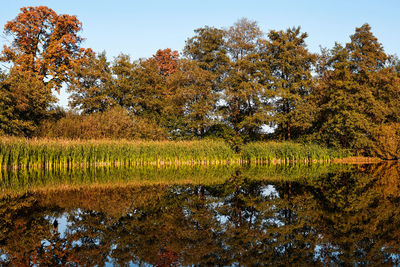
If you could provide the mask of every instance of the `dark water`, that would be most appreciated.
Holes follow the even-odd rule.
[[[395,164],[355,166],[283,166],[196,168],[134,169],[109,169],[94,170],[9,173],[3,173],[0,185],[2,193],[0,203],[0,265],[21,266],[35,265],[40,266],[114,266],[182,266],[366,266],[400,266],[400,166]]]

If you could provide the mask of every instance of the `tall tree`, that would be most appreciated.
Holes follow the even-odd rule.
[[[79,63],[84,49],[79,47],[84,39],[77,34],[81,29],[81,24],[77,17],[64,14],[59,15],[51,9],[45,6],[40,6],[36,7],[23,7],[17,17],[6,24],[4,28],[6,36],[12,36],[12,41],[10,46],[5,45],[2,54],[2,61],[8,62],[12,63],[13,67],[21,71],[29,71],[44,83],[54,89],[59,90],[63,82],[68,81],[70,72],[74,65]]]
[[[230,60],[229,67],[224,80],[224,104],[222,108],[224,121],[228,123],[233,128],[236,138],[242,137],[253,138],[258,134],[262,126],[269,122],[268,106],[268,102],[266,98],[266,86],[269,71],[265,61],[261,60],[261,52],[265,47],[266,42],[261,31],[256,22],[245,19],[241,19],[227,30],[226,39],[226,47]]]
[[[224,129],[230,129],[218,119],[220,116],[218,110],[222,96],[223,87],[223,83],[230,60],[227,54],[225,40],[226,31],[212,27],[205,26],[194,31],[195,35],[186,41],[183,54],[189,60],[196,63],[190,64],[193,66],[197,65],[196,70],[191,74],[199,75],[203,78],[199,80],[192,78],[191,93],[197,92],[190,101],[189,107],[194,113],[188,112],[192,115],[197,114],[195,121],[203,121],[200,132],[202,134],[226,136]]]
[[[78,66],[74,67],[74,78],[70,83],[67,90],[71,93],[70,100],[70,106],[81,111],[86,114],[97,112],[102,112],[110,108],[114,102],[111,96],[112,74],[110,64],[107,60],[105,52],[97,55],[94,53],[89,53],[85,60]]]
[[[130,56],[125,54],[120,54],[113,62],[111,70],[113,77],[112,82],[109,89],[109,96],[112,100],[111,105],[118,105],[127,109],[127,110],[131,110],[132,99],[135,97],[134,90],[135,92],[135,79],[134,72],[137,67],[138,69],[138,64],[131,60]]]
[[[191,137],[203,137],[208,131],[215,121],[214,114],[216,103],[218,100],[218,95],[213,89],[215,75],[210,71],[204,70],[199,62],[185,59],[180,61],[179,68],[168,80],[167,86],[170,88],[174,88],[175,95],[171,104],[176,107],[175,103],[182,103],[178,107],[181,111],[176,113],[183,117],[182,129],[182,134]]]
[[[71,79],[71,71],[83,58],[87,50],[80,47],[83,40],[78,34],[81,29],[81,24],[75,16],[57,14],[50,8],[43,6],[37,7],[23,7],[15,19],[8,22],[4,27],[5,35],[11,37],[11,45],[5,45],[0,57],[0,61],[9,63],[11,69],[1,87],[1,93],[7,101],[2,101],[3,106],[0,113],[10,113],[7,134],[20,133],[27,135],[45,118],[57,99],[53,96],[53,90],[59,91],[63,83]]]
[[[330,145],[354,149],[365,154],[374,154],[374,132],[384,124],[397,123],[400,117],[400,81],[395,69],[394,65],[390,64],[390,58],[384,51],[382,46],[372,33],[369,25],[365,24],[361,27],[356,29],[355,33],[350,37],[351,41],[344,47],[338,44],[330,51],[330,55],[326,63],[326,67],[322,68],[321,77],[314,93],[315,105],[320,106],[319,116],[315,123],[315,132],[319,132],[319,138]]]
[[[196,29],[194,32],[196,33],[195,36],[187,40],[184,49],[184,55],[190,59],[198,62],[199,66],[205,70],[213,72],[223,72],[229,60],[226,49],[224,37],[225,35],[225,31],[220,29],[215,28],[206,26],[207,27]]]
[[[304,103],[305,99],[311,92],[313,82],[311,73],[313,65],[317,57],[307,50],[305,42],[308,34],[300,32],[300,27],[296,28],[290,28],[285,31],[277,31],[271,30],[269,33],[269,41],[267,45],[266,57],[270,68],[271,73],[270,84],[269,88],[275,92],[274,99],[274,116],[273,120],[276,127],[275,134],[286,140],[292,139],[300,134],[299,128],[302,128],[303,121],[300,117],[308,114],[300,113],[299,106]]]

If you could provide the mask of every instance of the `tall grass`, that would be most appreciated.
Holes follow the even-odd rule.
[[[350,151],[325,148],[315,144],[302,144],[290,142],[252,142],[254,143],[249,143],[243,146],[241,154],[242,159],[251,162],[269,163],[272,162],[286,163],[297,162],[313,162],[330,161],[334,159],[347,157],[350,156]]]
[[[222,163],[228,161],[237,159],[238,157],[230,147],[223,141],[204,140],[200,141],[130,141],[120,140],[116,141],[108,140],[83,140],[41,139],[32,140],[21,138],[12,138],[4,137],[0,139],[0,165],[10,167],[22,167],[27,168],[35,166],[50,168],[61,166],[86,166],[102,164],[117,165],[135,165],[140,164],[159,163],[163,164],[168,163]]]
[[[116,140],[74,140],[52,139],[31,139],[4,137],[0,139],[0,167],[5,168],[21,168],[42,167],[49,169],[63,167],[104,165],[122,165],[126,166],[137,165],[203,164],[219,164],[247,162],[264,162],[281,163],[327,161],[337,158],[341,158],[349,154],[345,152],[329,149],[314,145],[304,145],[288,142],[281,143],[273,142],[259,142],[249,143],[243,146],[241,154],[236,154],[225,141],[211,140],[185,141],[138,141]]]

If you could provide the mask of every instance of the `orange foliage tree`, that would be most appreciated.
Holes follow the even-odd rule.
[[[174,73],[178,69],[178,65],[179,55],[177,51],[173,51],[169,48],[165,49],[162,49],[164,50],[159,49],[154,56],[153,56],[156,62],[159,69],[160,74],[165,75],[169,75]]]
[[[6,24],[4,28],[5,35],[11,38],[10,45],[5,45],[0,56],[0,61],[10,64],[10,70],[0,84],[1,95],[4,101],[0,101],[0,116],[5,123],[0,123],[0,133],[30,135],[36,126],[50,115],[49,111],[57,100],[53,95],[53,90],[59,91],[63,84],[73,78],[72,70],[82,62],[92,50],[80,47],[83,40],[78,34],[82,27],[77,17],[63,14],[58,15],[54,10],[44,6],[36,7],[23,7],[17,17]]]
[[[70,71],[79,61],[86,50],[79,47],[84,39],[77,34],[82,28],[81,22],[74,16],[63,14],[58,15],[55,11],[45,6],[39,6],[37,7],[23,7],[17,17],[6,24],[4,28],[5,34],[13,38],[12,42],[10,46],[5,45],[3,49],[2,61],[11,62],[15,68],[21,71],[28,71],[32,72],[45,83],[58,90],[63,82],[67,81],[69,77]]]

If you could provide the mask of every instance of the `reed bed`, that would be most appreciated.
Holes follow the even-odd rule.
[[[290,142],[252,142],[254,143],[249,143],[243,146],[241,154],[242,159],[246,161],[260,163],[297,163],[304,162],[308,163],[313,162],[328,162],[334,159],[349,157],[351,153],[345,150],[338,150],[326,148],[315,144],[302,144]]]
[[[215,163],[223,163],[239,159],[232,149],[223,141],[206,140],[196,141],[132,141],[120,140],[116,141],[112,140],[77,140],[45,139],[36,139],[31,140],[22,138],[0,138],[0,164],[2,167],[25,168],[36,167],[55,168],[61,166],[66,166],[70,167],[77,166],[106,165],[125,165],[160,164],[187,163],[191,164],[200,163],[204,164]]]
[[[52,139],[31,139],[8,137],[0,137],[0,164],[2,168],[28,169],[34,167],[39,167],[49,169],[64,167],[73,167],[98,166],[102,165],[113,166],[160,165],[211,165],[241,163],[269,163],[324,162],[349,156],[348,152],[324,148],[317,145],[305,145],[289,142],[256,142],[245,144],[242,149],[240,154],[236,153],[224,141],[220,140],[174,141],[138,141],[116,140],[74,140]]]

